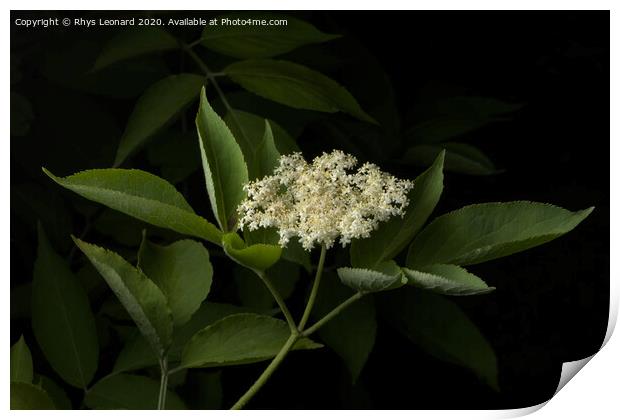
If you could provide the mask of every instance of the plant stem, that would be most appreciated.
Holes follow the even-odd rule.
[[[213,85],[216,91],[220,97],[224,105],[231,115],[235,123],[238,127],[242,136],[243,136],[247,144],[251,144],[251,141],[245,132],[243,127],[238,119],[236,114],[226,98],[215,77],[225,75],[225,73],[221,72],[216,73],[211,71],[204,61],[192,49],[190,45],[185,44],[181,44],[184,51],[190,56]]]
[[[343,302],[314,324],[302,332],[302,336],[308,336],[315,332],[328,322],[339,314],[345,309],[365,295],[367,293],[359,291],[353,295],[349,298]]]
[[[298,330],[296,326],[295,322],[284,300],[279,293],[275,288],[269,279],[264,271],[254,270],[257,275],[263,282],[270,292],[280,308],[285,317],[290,329],[292,334],[298,334]]]
[[[269,378],[282,362],[288,353],[292,348],[299,337],[299,334],[293,333],[289,338],[276,356],[256,381],[237,402],[230,408],[234,410],[242,409],[257,392],[259,391]]]
[[[168,374],[167,356],[163,356],[160,360],[161,377],[159,395],[157,409],[160,410],[164,410],[165,408],[166,396],[167,392]]]
[[[326,248],[324,244],[321,248],[321,252],[314,281],[310,295],[305,309],[301,320],[298,327],[298,330],[303,331],[304,328],[310,316],[318,291],[322,275],[325,260],[326,252]]]

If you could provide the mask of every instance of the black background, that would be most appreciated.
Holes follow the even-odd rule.
[[[537,404],[551,397],[558,383],[562,362],[587,357],[599,349],[607,327],[609,288],[609,12],[441,12],[317,11],[294,13],[325,31],[355,38],[377,58],[392,82],[400,114],[415,112],[416,98],[430,85],[435,84],[524,104],[513,119],[479,129],[460,140],[481,147],[504,172],[487,178],[447,173],[444,192],[435,215],[467,204],[488,201],[527,200],[549,202],[574,211],[595,205],[595,211],[573,232],[550,244],[506,258],[476,266],[475,272],[498,290],[489,296],[456,299],[497,351],[500,393],[491,390],[468,371],[432,358],[380,322],[376,345],[358,382],[352,387],[347,372],[337,356],[328,351],[292,354],[248,408],[425,408],[515,408]],[[109,151],[114,150],[135,98],[119,99],[81,92],[42,77],[41,58],[49,44],[71,39],[108,37],[114,30],[56,29],[27,30],[11,25],[11,53],[21,57],[21,79],[15,87],[33,102],[36,117],[50,111],[67,125],[86,116],[90,107],[63,111],[63,96],[77,95],[108,112],[117,128],[96,157],[87,157],[58,131],[48,131],[35,119],[29,136],[11,138],[11,185],[32,182],[60,193],[37,171],[42,163],[63,175],[87,167],[83,162],[110,164]],[[36,246],[35,228],[11,211],[11,286],[30,281]],[[224,376],[224,406],[231,404],[265,367],[260,364],[226,369]],[[297,141],[308,156],[326,148],[325,140],[312,138],[312,130],[306,130]],[[12,320],[11,342],[23,332],[34,343],[27,319]],[[191,193],[201,187],[201,173],[196,173],[189,185],[190,202],[197,209],[208,207]],[[418,168],[402,168],[387,162],[388,168],[405,177],[419,172]],[[88,12],[57,12],[58,16],[80,17]],[[46,16],[50,13],[15,13],[11,17]],[[84,228],[79,216],[72,221],[74,233]],[[323,47],[338,55],[338,40]],[[34,369],[50,372],[41,357]],[[75,160],[65,166],[57,156],[66,155]],[[346,86],[345,75],[335,73],[331,75]],[[54,104],[58,98],[59,107],[52,110],[40,104]],[[200,16],[187,11],[176,15]],[[292,299],[303,299],[303,293],[297,293]],[[84,130],[84,141],[89,140],[88,130]],[[140,157],[132,163],[140,168]],[[97,242],[95,233],[87,239]]]

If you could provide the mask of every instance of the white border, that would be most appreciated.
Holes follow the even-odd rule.
[[[246,1],[228,0],[224,2],[141,0],[131,2],[115,0],[100,2],[56,1],[12,1],[5,2],[14,10],[32,9],[37,10],[158,10],[235,10],[385,10],[389,9],[450,10],[611,10],[610,19],[612,28],[611,43],[611,75],[618,74],[617,56],[618,40],[618,18],[614,1],[578,1],[572,0],[556,1],[534,0],[510,1],[474,0],[464,1],[401,1],[383,0],[379,2],[359,1],[314,0],[293,3],[283,0]],[[618,412],[618,383],[620,346],[618,338],[611,337],[618,313],[618,265],[611,264],[611,287],[610,320],[604,347],[581,372],[578,379],[571,381],[549,402],[540,406],[515,410],[483,411],[389,411],[385,413],[392,419],[497,418],[515,417],[537,411],[531,417],[543,419],[582,419],[586,417],[597,419],[617,418]],[[9,140],[10,78],[8,60],[10,48],[10,11],[6,8],[2,42],[5,63],[1,70],[3,75],[3,132],[6,140],[2,141],[1,189],[2,195],[8,203],[1,208],[2,244],[1,255],[5,277],[5,292],[1,297],[4,310],[2,321],[4,343],[0,348],[3,358],[2,370],[5,381],[0,381],[1,399],[6,410],[9,405],[8,366],[10,315],[9,284],[8,279],[10,258],[9,192],[10,166]],[[183,412],[183,417],[217,419],[230,416],[248,416],[269,419],[314,419],[318,416],[352,416],[370,419],[376,415],[373,411],[342,412],[290,411],[270,411],[239,412],[217,411],[213,412],[191,411]],[[618,217],[618,198],[613,188],[610,192],[611,210],[611,261],[619,261],[620,255],[617,242],[619,227],[614,216]],[[611,87],[611,138],[617,142],[617,111],[618,85],[612,76]],[[618,185],[620,178],[617,164],[618,148],[613,140],[610,147],[611,185]],[[159,418],[180,415],[172,412],[125,412],[114,412],[115,417],[146,416]],[[81,411],[65,412],[45,412],[46,417],[62,419],[85,415]],[[29,417],[39,415],[34,412],[9,412],[12,417]],[[91,411],[88,415],[97,418],[107,418],[110,414],[103,411]]]

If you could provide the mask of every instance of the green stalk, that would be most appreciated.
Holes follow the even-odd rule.
[[[321,252],[314,281],[307,305],[305,309],[301,320],[298,326],[298,331],[303,331],[304,328],[309,318],[316,299],[322,275],[325,259],[326,253],[326,249],[325,245],[322,245]]]
[[[269,279],[264,271],[254,270],[257,275],[263,282],[273,296],[285,317],[290,329],[292,334],[297,334],[298,332],[295,322],[284,300],[279,293],[275,288]]]
[[[237,402],[230,408],[234,410],[242,409],[261,388],[266,382],[282,362],[294,345],[299,337],[299,334],[292,334],[276,356],[256,381]]]
[[[168,374],[167,356],[163,356],[160,360],[161,377],[159,393],[157,409],[160,410],[164,410],[165,408],[166,396],[167,392]]]
[[[353,295],[335,308],[314,324],[308,328],[302,331],[302,336],[308,336],[315,332],[319,329],[325,324],[338,315],[345,309],[365,295],[367,293],[359,291]]]

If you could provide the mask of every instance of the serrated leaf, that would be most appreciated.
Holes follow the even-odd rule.
[[[41,387],[27,383],[21,382],[11,382],[10,387],[10,410],[51,410],[55,409],[54,404],[49,396]]]
[[[474,146],[462,143],[440,143],[438,144],[426,144],[414,146],[408,149],[405,153],[401,161],[403,163],[424,166],[428,165],[440,153],[445,149],[445,170],[453,172],[471,175],[490,175],[498,173],[498,171],[493,163],[484,153]]]
[[[361,120],[375,124],[377,122],[363,110],[353,96],[343,87],[333,80],[322,74],[301,65],[290,62],[264,59],[265,60],[249,60],[233,63],[223,70],[233,81],[253,93],[294,108],[304,109],[332,113],[340,111],[345,112]]]
[[[209,253],[201,243],[191,240],[183,240],[175,242],[167,246],[159,246],[148,241],[145,236],[140,247],[138,258],[140,268],[162,291],[166,297],[171,311],[175,326],[180,326],[187,322],[206,298],[211,288],[213,269],[209,259]]]
[[[86,292],[63,258],[54,252],[40,224],[38,230],[38,251],[34,269],[32,292],[32,327],[39,346],[52,367],[64,381],[75,387],[86,389],[98,368],[99,347],[94,318]]]
[[[179,48],[180,44],[173,36],[161,28],[148,26],[143,26],[137,28],[127,29],[122,31],[116,36],[111,39],[103,48],[94,65],[93,70],[99,70],[119,61],[155,52],[165,51]]]
[[[405,284],[402,273],[400,269],[393,260],[391,260],[377,265],[375,270],[371,269],[343,267],[337,269],[337,273],[343,284],[355,290],[367,292],[376,292],[400,287]]]
[[[444,153],[440,152],[430,168],[429,168],[414,180],[414,188],[408,193],[409,203],[403,218],[395,217],[385,223],[381,224],[377,230],[371,234],[370,238],[353,240],[350,251],[351,257],[351,262],[354,267],[361,267],[372,268],[384,261],[394,258],[403,250],[424,224],[436,206],[443,190],[443,171]]]
[[[548,204],[521,201],[500,203],[487,203],[468,206],[439,217],[429,224],[414,240],[410,246],[406,266],[412,268],[416,268],[437,263],[463,265],[476,264],[505,256],[537,246],[550,241],[572,230],[591,213],[594,208],[573,212]]]
[[[206,81],[203,76],[192,74],[180,74],[168,76],[148,88],[139,98],[130,116],[124,133],[120,141],[113,166],[119,166],[128,157],[139,149],[152,135],[165,126],[199,95],[200,89]]]
[[[224,231],[233,231],[237,220],[237,207],[246,195],[243,187],[248,181],[248,171],[241,149],[226,124],[213,109],[207,100],[204,87],[201,92],[200,107],[196,119],[196,123],[206,184],[213,212],[220,227]]]
[[[156,226],[204,239],[219,245],[221,240],[221,232],[215,226],[196,214],[180,193],[168,182],[156,176],[144,171],[132,169],[96,169],[79,172],[75,174],[64,178],[57,177],[43,167],[44,172],[58,184],[84,197]]]
[[[430,354],[442,360],[462,366],[472,371],[492,387],[497,390],[497,360],[493,349],[475,325],[457,305],[446,298],[433,293],[411,288],[403,288],[391,293],[379,295],[382,313],[393,326],[414,343]]]
[[[168,348],[171,342],[173,323],[170,309],[167,304],[166,298],[160,289],[141,271],[135,268],[116,253],[74,238],[76,244],[88,258],[105,280],[134,321],[151,346],[158,356],[162,355]]]
[[[272,174],[274,170],[279,164],[280,154],[275,145],[272,129],[268,120],[264,120],[264,134],[261,142],[258,146],[256,151],[257,177],[260,178]]]
[[[226,254],[232,259],[245,267],[255,270],[263,271],[275,264],[280,259],[282,252],[282,247],[275,245],[261,244],[257,244],[246,246],[245,242],[235,233],[227,233],[222,238],[222,245]]]
[[[179,362],[181,359],[181,354],[183,349],[189,340],[199,331],[205,327],[229,315],[237,313],[246,313],[252,310],[227,304],[223,304],[211,302],[204,302],[202,306],[195,312],[189,322],[174,331],[172,342],[168,354],[168,358],[169,362]],[[143,336],[138,333],[133,339],[129,340],[121,351],[116,360],[113,371],[115,373],[131,370],[135,370],[150,366],[154,366],[158,364],[157,356]]]
[[[230,13],[216,17],[221,22],[225,19],[279,20],[283,19],[287,21],[286,25],[219,25],[213,26],[208,24],[204,29],[202,35],[202,44],[209,49],[225,55],[237,58],[266,58],[286,53],[304,45],[324,42],[340,37],[340,35],[325,34],[312,25],[301,20],[280,14],[268,13],[254,13]]]
[[[137,410],[152,410],[157,408],[158,398],[160,385],[159,381],[147,377],[127,374],[119,374],[104,378],[89,389],[84,400],[85,405],[92,409],[114,409]],[[168,389],[166,397],[166,409],[177,410],[181,410],[186,408],[182,400],[173,392]]]
[[[435,264],[416,270],[405,268],[401,268],[410,285],[442,294],[459,296],[481,294],[492,292],[495,288],[489,286],[481,279],[461,267],[455,265]]]
[[[191,368],[247,364],[269,359],[276,355],[290,336],[290,330],[285,322],[268,316],[252,314],[236,314],[224,318],[198,332],[187,344],[183,352],[181,366],[187,368]],[[308,338],[302,338],[294,345],[293,350],[312,349],[322,347]]]
[[[31,353],[22,335],[18,341],[11,347],[10,354],[10,382],[20,382],[31,383],[33,379],[33,365]]]
[[[375,344],[377,326],[374,301],[373,296],[365,296],[350,306],[319,329],[318,334],[321,340],[339,356],[345,363],[351,375],[353,383],[357,380]],[[313,318],[317,320],[324,316],[342,302],[351,296],[351,290],[340,283],[334,274],[326,272],[325,278],[321,283],[313,311]]]

